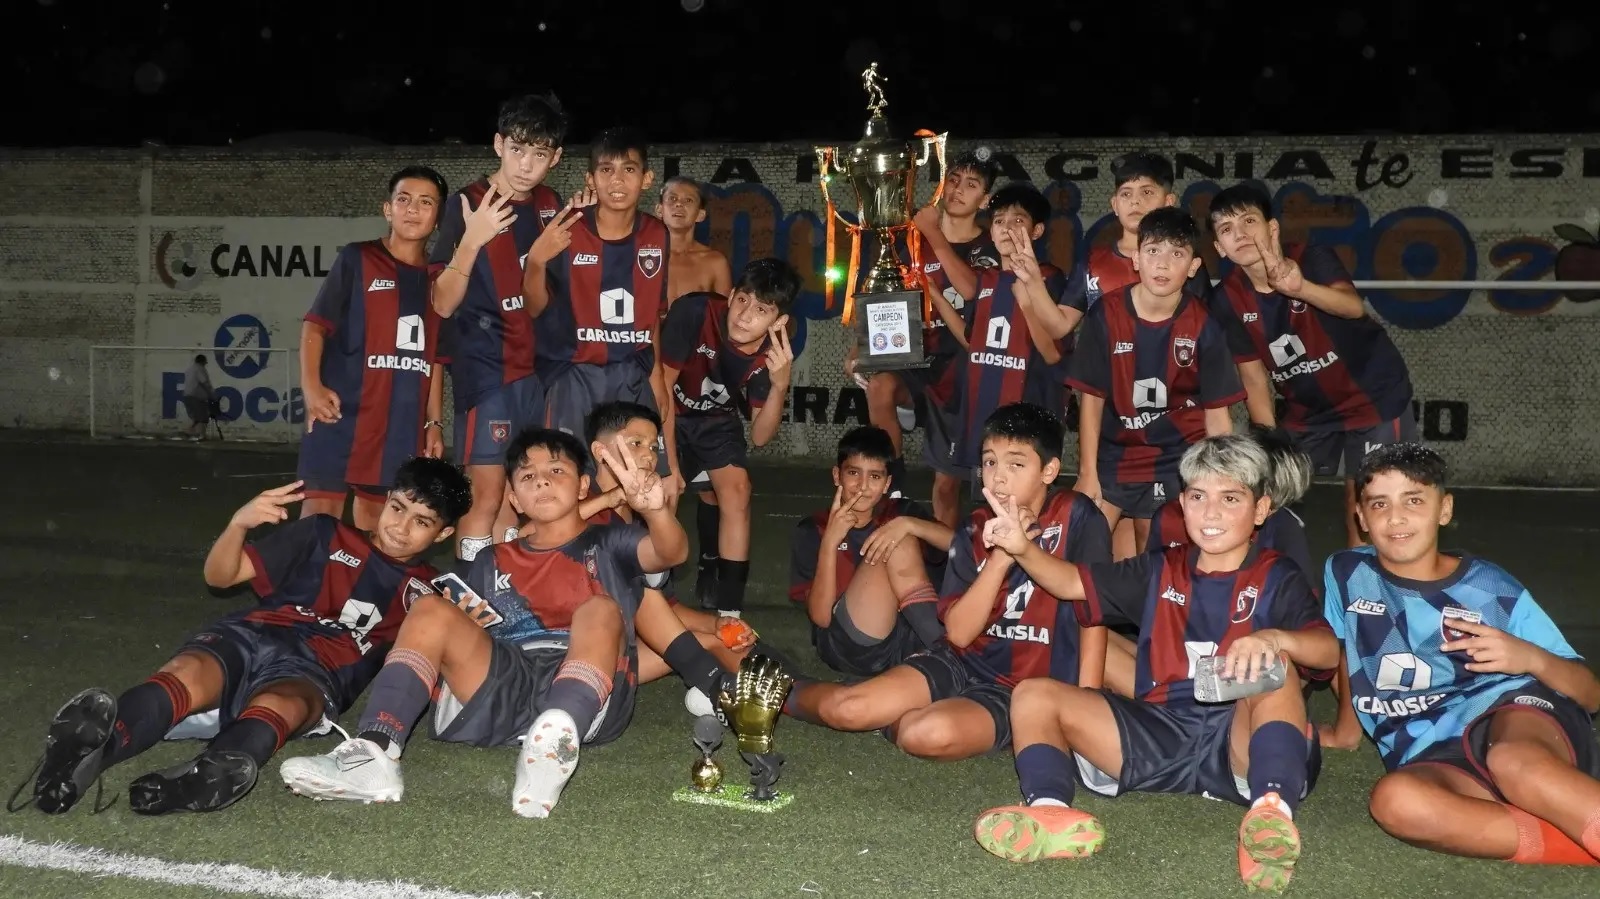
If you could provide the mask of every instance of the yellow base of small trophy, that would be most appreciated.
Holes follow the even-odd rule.
[[[786,807],[793,802],[794,796],[792,792],[779,790],[772,800],[756,800],[750,797],[751,790],[746,784],[725,784],[712,792],[702,792],[692,787],[680,787],[671,795],[674,801],[756,812],[771,813]]]

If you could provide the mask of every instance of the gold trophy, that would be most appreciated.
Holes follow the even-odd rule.
[[[912,219],[917,206],[915,194],[917,175],[936,159],[939,168],[932,203],[940,201],[944,184],[946,135],[920,130],[911,141],[891,137],[883,110],[887,106],[876,61],[862,75],[870,114],[862,140],[843,150],[829,146],[816,148],[821,187],[826,203],[827,306],[831,309],[838,272],[834,267],[834,219],[851,234],[850,264],[846,274],[841,322],[848,327],[855,321],[856,371],[863,374],[924,367],[923,326],[933,310],[922,288],[921,247]],[[829,189],[835,175],[843,177],[855,192],[858,218],[853,224],[839,214]],[[878,254],[856,294],[862,231],[873,232]],[[910,255],[909,266],[897,257],[896,238],[906,237]],[[856,322],[853,305],[859,299],[863,313]]]
[[[691,786],[675,790],[674,800],[770,813],[791,803],[794,794],[774,789],[785,758],[774,750],[774,731],[793,680],[778,663],[764,656],[746,656],[730,689],[722,690],[715,700],[734,733],[742,759],[752,768],[749,788],[723,783],[723,769],[713,756],[722,741],[724,726],[715,716],[704,716],[696,720],[694,742],[701,754],[691,767]]]

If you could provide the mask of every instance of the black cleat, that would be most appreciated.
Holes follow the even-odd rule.
[[[157,815],[181,811],[201,812],[221,810],[231,805],[249,793],[256,784],[259,770],[253,758],[240,751],[207,749],[190,761],[166,770],[147,774],[133,781],[129,788],[129,802],[133,812],[144,815]]]
[[[719,580],[716,567],[717,559],[713,557],[709,559],[702,557],[701,563],[698,567],[695,588],[697,602],[702,610],[715,611],[718,605],[718,588]]]
[[[34,789],[34,806],[48,814],[62,814],[74,807],[96,781],[104,768],[117,714],[116,698],[106,691],[94,688],[82,692],[70,700],[57,712],[47,732],[44,755]]]

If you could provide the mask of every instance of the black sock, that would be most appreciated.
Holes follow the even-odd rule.
[[[212,740],[208,750],[231,750],[241,752],[253,758],[259,770],[279,750],[290,735],[288,723],[277,712],[261,707],[252,707],[246,709],[239,717]]]
[[[579,741],[586,736],[610,692],[611,679],[594,666],[585,662],[569,660],[562,663],[545,696],[543,710],[560,709],[572,716]]]
[[[900,613],[924,645],[931,649],[945,637],[945,628],[938,616],[938,595],[931,582],[925,582],[909,592],[900,604]]]
[[[357,736],[373,741],[386,750],[392,745],[404,746],[412,729],[431,701],[433,687],[437,682],[437,670],[429,660],[412,649],[397,649],[390,652],[383,666],[373,680],[370,694],[358,723]]]
[[[117,700],[118,715],[114,723],[112,741],[105,761],[108,766],[131,758],[159,743],[170,729],[189,714],[191,699],[187,689],[175,676],[165,672],[159,672],[146,681],[124,692]]]
[[[719,555],[720,509],[702,499],[697,502],[696,515],[696,529],[700,556],[698,570],[703,573],[713,568]]]
[[[749,571],[749,562],[719,559],[717,563],[718,577],[718,610],[722,612],[742,612]]]
[[[896,493],[905,496],[908,489],[906,464],[903,456],[897,456],[888,463],[887,472],[890,478],[889,490],[892,495]]]
[[[1015,755],[1014,763],[1025,805],[1041,799],[1051,799],[1070,805],[1074,795],[1075,786],[1073,776],[1075,769],[1072,758],[1060,748],[1046,743],[1039,743],[1025,747]]]
[[[1277,794],[1282,802],[1292,811],[1297,808],[1306,785],[1308,740],[1306,734],[1295,725],[1282,721],[1270,721],[1256,728],[1249,739],[1248,782],[1252,798],[1257,799],[1270,792]]]

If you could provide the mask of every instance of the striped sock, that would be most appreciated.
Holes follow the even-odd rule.
[[[143,683],[126,691],[117,700],[118,715],[113,727],[113,738],[107,757],[108,766],[134,757],[158,743],[175,724],[189,715],[192,701],[188,688],[175,676],[167,672],[157,672]]]
[[[253,706],[246,710],[211,742],[209,749],[239,751],[251,757],[260,769],[280,749],[291,735],[288,723],[279,713],[265,707]]]

